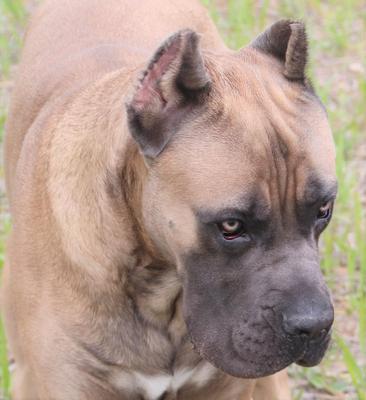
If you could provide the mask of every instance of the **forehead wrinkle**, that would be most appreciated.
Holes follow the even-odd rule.
[[[293,157],[297,155],[299,147],[298,145],[301,134],[297,128],[299,124],[297,123],[302,119],[300,116],[300,110],[285,97],[283,93],[279,94],[281,91],[272,90],[272,92],[268,92],[268,95],[264,97],[262,104],[264,117],[264,122],[266,125],[266,132],[270,139],[271,144],[276,139],[286,146]]]
[[[249,64],[245,66],[245,71],[232,69],[229,81],[231,86],[236,86],[240,96],[232,96],[232,101],[225,101],[226,106],[230,105],[231,122],[237,120],[242,129],[243,143],[251,142],[248,148],[252,150],[252,159],[263,158],[261,164],[269,165],[269,190],[273,198],[278,197],[278,204],[282,210],[288,209],[289,203],[294,194],[296,183],[296,169],[303,159],[303,145],[302,141],[304,134],[312,128],[303,113],[307,111],[307,105],[314,103],[313,99],[301,85],[287,82],[280,74],[270,74],[262,66]],[[264,149],[259,151],[261,145]]]
[[[263,144],[266,150],[266,162],[269,171],[268,188],[273,205],[278,211],[280,220],[285,224],[286,216],[294,212],[294,208],[293,202],[296,183],[296,172],[299,153],[299,140],[297,132],[293,128],[291,122],[294,115],[293,107],[285,109],[285,114],[281,107],[277,105],[275,100],[270,95],[264,97],[262,104],[262,117],[260,120],[262,127],[262,135],[256,135],[257,140],[261,136]],[[290,116],[286,111],[291,110]]]

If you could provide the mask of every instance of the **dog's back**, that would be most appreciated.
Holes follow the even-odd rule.
[[[63,98],[71,96],[89,82],[97,79],[107,73],[122,67],[133,67],[146,62],[164,38],[176,30],[190,27],[201,34],[204,47],[219,47],[223,44],[205,9],[197,1],[163,0],[124,1],[118,0],[99,1],[95,0],[71,0],[65,1],[47,0],[32,18],[27,34],[7,124],[7,131],[5,147],[5,161],[8,194],[11,200],[13,183],[18,159],[25,134],[40,115],[45,119],[49,113],[57,113]],[[41,113],[41,109],[48,109]]]

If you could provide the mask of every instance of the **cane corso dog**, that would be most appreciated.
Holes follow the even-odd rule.
[[[333,306],[319,267],[318,239],[331,217],[336,191],[334,144],[324,108],[306,77],[307,43],[303,22],[280,20],[238,52],[226,48],[206,11],[196,0],[45,0],[31,20],[12,98],[5,146],[6,180],[13,225],[8,247],[2,301],[10,352],[14,359],[13,400],[248,400],[289,399],[285,368],[292,363],[310,367],[320,362],[328,345],[333,317]]]

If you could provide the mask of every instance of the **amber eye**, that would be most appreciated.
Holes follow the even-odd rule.
[[[331,202],[327,202],[321,207],[320,208],[318,212],[317,217],[318,219],[322,219],[324,220],[329,219],[329,218],[331,215],[332,204]]]
[[[244,225],[242,221],[235,219],[230,219],[228,220],[222,221],[222,222],[218,224],[218,226],[223,236],[226,240],[232,240],[237,238],[241,236],[245,233],[244,229]]]

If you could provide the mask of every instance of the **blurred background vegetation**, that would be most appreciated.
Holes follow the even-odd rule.
[[[366,0],[307,0],[202,0],[210,12],[230,47],[239,48],[248,43],[269,24],[280,18],[303,19],[307,25],[311,56],[308,72],[322,101],[327,107],[337,149],[337,170],[339,182],[339,194],[332,224],[323,237],[321,244],[323,269],[332,292],[336,308],[336,318],[333,342],[326,358],[320,366],[309,369],[294,366],[290,368],[294,399],[313,400],[331,399],[366,400]],[[27,17],[37,1],[27,0],[0,0],[0,155],[7,109]],[[3,167],[0,168],[0,269],[3,265],[5,237],[11,226],[4,190]],[[0,325],[0,375],[1,397],[8,400],[10,383],[5,337]]]

